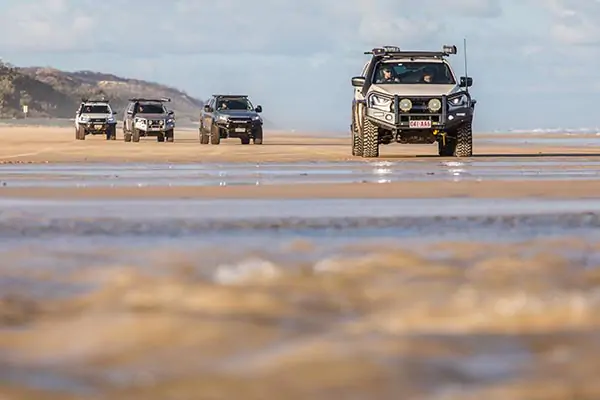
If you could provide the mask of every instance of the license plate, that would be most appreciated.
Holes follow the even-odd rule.
[[[246,132],[246,129],[244,128],[235,128],[235,132]]]
[[[412,120],[410,121],[409,122],[409,127],[412,128],[431,128],[432,124],[430,120]]]

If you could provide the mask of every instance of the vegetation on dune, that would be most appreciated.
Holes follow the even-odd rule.
[[[24,118],[23,105],[28,105],[28,116],[33,117],[64,118],[72,118],[82,98],[89,97],[103,97],[108,98],[116,111],[122,112],[130,97],[172,98],[168,108],[174,109],[179,119],[188,119],[197,122],[200,108],[205,104],[202,100],[195,98],[180,90],[158,83],[126,78],[100,72],[84,71],[68,72],[46,67],[34,67],[20,68],[0,60],[0,118]]]

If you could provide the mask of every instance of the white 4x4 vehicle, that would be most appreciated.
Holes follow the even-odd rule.
[[[471,98],[468,88],[473,84],[472,78],[464,76],[458,79],[446,57],[457,52],[456,46],[443,46],[442,52],[422,51],[401,51],[398,47],[386,46],[364,53],[372,55],[371,60],[365,65],[361,76],[352,78],[352,84],[355,89],[352,105],[352,152],[354,156],[371,157],[379,157],[379,144],[389,144],[393,142],[408,144],[429,144],[438,143],[439,156],[467,157],[472,155],[472,123],[476,101]]]
[[[104,100],[93,100],[83,99],[76,113],[75,122],[76,140],[85,140],[86,135],[90,135],[105,134],[107,140],[116,140],[116,128],[117,122],[115,117],[116,111],[113,111],[108,101]]]

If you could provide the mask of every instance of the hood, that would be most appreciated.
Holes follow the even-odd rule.
[[[169,115],[162,113],[138,113],[134,116],[137,118],[154,119],[158,120],[163,119],[168,119],[169,117]]]
[[[393,95],[400,95],[411,96],[416,95],[433,96],[437,95],[450,94],[460,90],[460,86],[452,84],[448,85],[428,84],[374,84],[370,87],[369,92],[378,92]]]
[[[106,118],[112,116],[112,114],[108,113],[83,113],[82,112],[81,117],[94,118]]]
[[[252,110],[220,110],[219,113],[221,114],[230,116],[235,117],[253,117],[259,114]]]

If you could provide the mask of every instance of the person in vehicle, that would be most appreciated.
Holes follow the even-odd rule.
[[[391,67],[387,66],[384,65],[381,70],[381,74],[379,79],[377,83],[381,84],[392,83],[398,83],[401,81],[396,77],[394,75]]]

